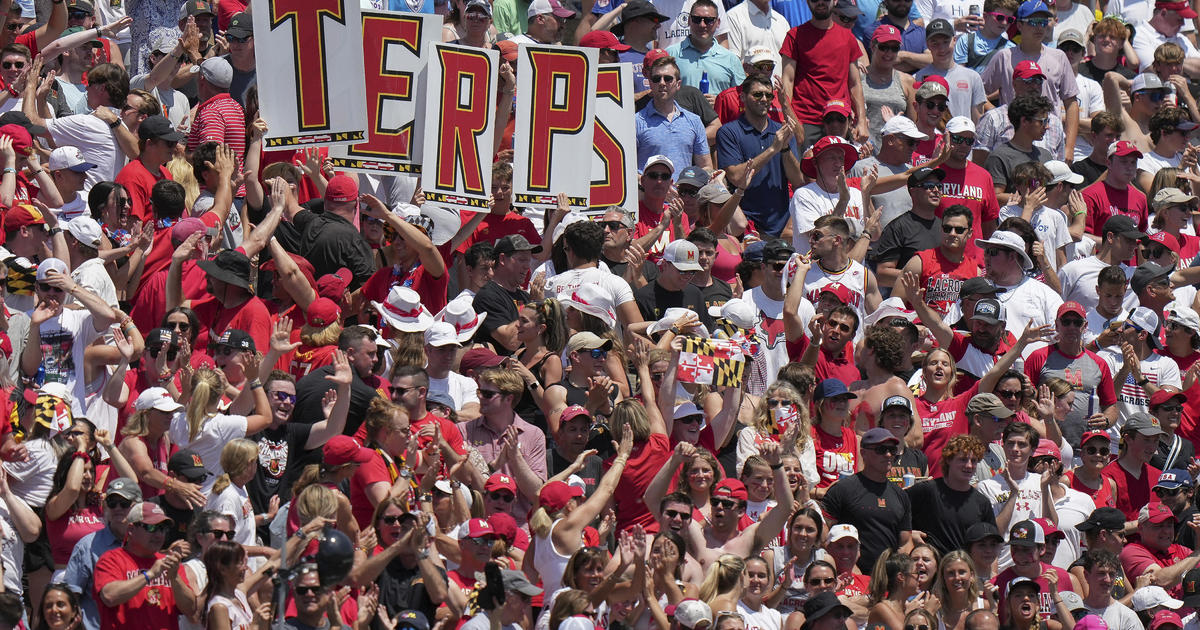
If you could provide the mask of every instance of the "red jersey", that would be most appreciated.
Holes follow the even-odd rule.
[[[932,136],[923,141],[919,141],[914,148],[910,158],[911,164],[919,164],[930,161],[934,156],[938,155],[941,147],[945,142],[945,135],[935,130]]]
[[[397,285],[408,287],[417,292],[421,298],[421,302],[430,312],[435,314],[444,308],[447,302],[447,292],[449,276],[449,270],[436,278],[426,271],[424,265],[420,264],[406,270],[397,265],[382,268],[373,273],[362,288],[362,293],[365,298],[377,302],[384,302],[391,288]]]
[[[1101,479],[1102,481],[1101,486],[1097,489],[1089,487],[1076,477],[1075,471],[1066,471],[1065,476],[1070,483],[1070,488],[1083,493],[1092,497],[1094,503],[1097,508],[1104,507],[1116,507],[1116,499],[1111,490],[1111,486],[1108,479],[1102,475]]]
[[[244,330],[253,338],[256,348],[260,352],[264,352],[268,349],[272,328],[270,314],[262,300],[255,295],[242,304],[231,308],[223,306],[215,297],[210,296],[197,302],[192,302],[192,307],[201,323],[201,331],[193,347],[207,348],[211,340],[230,329]]]
[[[1111,186],[1105,181],[1097,181],[1083,190],[1082,194],[1087,212],[1087,232],[1094,235],[1100,235],[1104,224],[1110,217],[1118,214],[1127,216],[1133,219],[1141,232],[1148,228],[1148,209],[1145,195],[1130,184],[1122,191]]]
[[[525,237],[530,243],[537,245],[541,243],[541,236],[536,229],[531,220],[516,212],[511,211],[504,215],[488,214],[476,228],[474,232],[458,247],[457,252],[462,253],[475,243],[483,241],[492,243],[506,235],[519,234]],[[462,225],[466,225],[474,217],[475,213],[469,212],[463,212],[461,217]]]
[[[1135,477],[1122,467],[1118,461],[1113,461],[1101,471],[1104,477],[1113,479],[1117,484],[1116,508],[1122,511],[1127,521],[1137,520],[1140,509],[1147,504],[1161,502],[1152,490],[1162,471],[1147,464],[1143,465],[1139,476]]]
[[[745,110],[744,103],[741,93],[741,85],[727,88],[718,94],[714,104],[714,108],[722,124],[738,119]],[[784,122],[782,107],[778,99],[778,93],[774,93],[770,107],[767,113],[768,118],[780,123]]]
[[[150,172],[138,158],[126,164],[118,174],[115,181],[125,187],[130,197],[131,203],[131,213],[139,220],[143,222],[153,219],[153,214],[149,205],[151,189],[159,181],[173,179],[165,166],[159,166],[155,172]],[[169,247],[170,241],[168,232],[168,237],[164,239]],[[149,260],[147,260],[147,270],[149,270]]]
[[[922,264],[920,284],[925,290],[925,302],[944,317],[949,311],[950,307],[958,301],[962,284],[967,279],[982,276],[984,272],[982,261],[978,256],[979,250],[965,252],[962,261],[956,263],[945,256],[940,247],[917,252]]]
[[[1055,614],[1056,607],[1054,603],[1054,597],[1049,589],[1049,585],[1043,576],[1048,570],[1056,573],[1058,577],[1057,587],[1059,592],[1066,591],[1073,591],[1070,575],[1066,570],[1043,562],[1039,571],[1039,575],[1034,580],[1040,585],[1039,607],[1038,618],[1044,620],[1052,618]],[[1014,567],[1009,567],[989,581],[999,588],[999,601],[1005,601],[1008,585],[1018,576]],[[1002,625],[1006,622],[1006,607],[1002,606],[1000,612]]]
[[[337,349],[337,345],[315,346],[317,347],[302,344],[294,353],[289,364],[289,372],[298,381],[313,370],[332,363],[334,354]]]
[[[649,533],[658,533],[658,524],[644,502],[645,493],[651,480],[670,458],[672,451],[668,436],[661,433],[652,433],[646,442],[634,445],[630,458],[613,494],[613,498],[618,530],[623,531],[636,525],[642,525]]]
[[[178,628],[179,610],[176,606],[170,576],[164,574],[152,580],[127,602],[115,607],[105,606],[100,597],[100,592],[109,583],[128,580],[150,570],[158,559],[165,556],[160,552],[151,557],[141,557],[132,555],[122,546],[102,554],[97,561],[94,571],[94,581],[91,595],[100,610],[100,630],[174,630]]]
[[[871,580],[870,576],[858,573],[849,573],[838,576],[838,585],[836,593],[839,597],[850,597],[863,596],[865,597],[870,595],[870,584]]]
[[[780,51],[781,55],[795,61],[794,83],[791,104],[799,121],[806,124],[820,125],[824,105],[835,98],[847,103],[851,102],[849,86],[849,68],[862,54],[861,46],[849,29],[835,23],[825,30],[807,22],[789,30]]]
[[[663,222],[663,206],[655,208],[647,205],[644,201],[639,201],[639,207],[638,220],[635,226],[632,238],[637,239],[643,237],[656,227]],[[656,262],[660,259],[665,246],[674,239],[669,225],[657,241],[651,245],[647,252],[649,261]],[[684,234],[688,233],[690,229],[688,217],[685,215],[681,217],[681,229]]]
[[[838,480],[841,476],[854,474],[857,469],[857,436],[851,428],[843,426],[840,435],[832,435],[827,433],[815,424],[811,429],[814,445],[817,469],[820,479],[817,487],[824,488],[828,487]]]
[[[999,220],[999,206],[996,196],[992,177],[984,168],[972,162],[968,161],[963,168],[955,168],[945,164],[939,167],[947,174],[942,183],[942,197],[936,212],[937,216],[941,219],[944,210],[952,205],[958,204],[966,206],[972,212],[972,233],[965,251],[982,260],[982,253],[974,243],[975,239],[984,238],[983,224]]]
[[[971,398],[979,392],[977,382],[965,391],[951,398],[935,403],[921,396],[915,398],[917,414],[921,420],[923,437],[922,451],[927,455],[929,477],[943,477],[940,465],[941,450],[952,436],[968,433],[969,427],[965,409]]]

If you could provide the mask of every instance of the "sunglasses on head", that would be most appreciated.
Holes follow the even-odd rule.
[[[701,24],[708,26],[715,24],[718,18],[714,16],[713,17],[705,16],[701,16],[691,15],[690,19],[692,23]]]
[[[512,502],[515,500],[515,496],[511,493],[505,492],[490,492],[489,495],[490,499],[497,501],[508,502]]]
[[[129,509],[133,503],[132,501],[123,497],[117,495],[113,495],[106,498],[105,501],[106,506],[111,509]]]
[[[20,61],[12,62],[5,61],[0,64],[5,70],[13,69],[14,68],[19,70],[24,68],[26,64],[24,61]]]
[[[970,226],[956,226],[942,225],[942,231],[946,234],[951,234],[951,233],[960,235],[965,234],[970,231]]]
[[[671,179],[671,173],[666,173],[659,172],[657,173],[645,173],[644,177],[657,181],[667,181]]]

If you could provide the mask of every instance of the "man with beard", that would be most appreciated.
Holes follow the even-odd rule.
[[[1007,330],[1017,336],[1029,322],[1039,326],[1053,323],[1059,306],[1063,303],[1063,299],[1045,284],[1027,275],[1025,271],[1034,266],[1025,250],[1025,242],[1020,236],[1010,231],[1000,230],[987,239],[977,239],[976,245],[984,249],[984,261],[987,268],[987,277],[1006,291],[997,298],[1007,309]]]
[[[1086,310],[1077,302],[1065,302],[1058,310],[1054,325],[1059,338],[1056,343],[1035,350],[1025,359],[1024,373],[1035,386],[1049,378],[1067,379],[1075,389],[1073,405],[1066,418],[1059,423],[1064,439],[1077,451],[1080,446],[1080,438],[1085,431],[1100,429],[1115,423],[1117,416],[1116,402],[1111,371],[1107,362],[1098,355],[1083,347],[1083,334],[1087,321]]]
[[[967,283],[981,275],[984,271],[981,261],[977,256],[967,255],[966,247],[970,240],[970,234],[973,217],[971,211],[965,206],[957,204],[945,209],[942,215],[940,230],[940,246],[919,251],[902,265],[902,272],[911,272],[919,277],[919,286],[924,289],[924,302],[937,312],[940,317],[944,317],[958,300]],[[907,299],[914,297],[908,295],[897,273],[892,296]],[[886,263],[880,263],[885,268]]]
[[[861,263],[849,257],[848,251],[851,241],[849,224],[845,218],[833,214],[823,216],[817,219],[808,235],[811,250],[810,255],[815,264],[810,267],[803,278],[805,294],[809,301],[815,303],[826,287],[837,283],[847,289],[847,303],[854,308],[860,322],[864,320],[867,314],[876,310],[882,300],[874,274]]]
[[[992,367],[998,358],[1004,355],[1011,345],[1006,334],[1006,311],[995,298],[989,297],[976,302],[967,322],[971,332],[965,334],[954,330],[942,320],[942,316],[923,300],[913,300],[913,306],[919,318],[927,327],[940,347],[946,348],[954,358],[960,374],[955,386],[956,394],[967,390]],[[906,274],[902,282],[907,295],[919,294],[919,280],[915,274]]]

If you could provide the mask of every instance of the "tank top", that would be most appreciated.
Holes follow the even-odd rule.
[[[712,276],[728,283],[733,284],[736,275],[735,270],[737,265],[741,260],[741,255],[728,251],[727,247],[728,239],[723,239],[718,244],[716,248],[716,255],[712,265],[711,272]]]
[[[543,592],[554,592],[561,588],[563,575],[571,556],[560,554],[553,545],[553,530],[562,520],[558,519],[551,526],[550,531],[546,537],[538,537],[535,544],[534,565],[542,579]]]
[[[813,264],[804,279],[806,296],[813,305],[817,303],[822,289],[826,286],[833,283],[840,283],[850,290],[850,306],[854,308],[859,318],[859,331],[862,331],[862,322],[866,319],[865,304],[865,292],[866,270],[862,264],[856,261],[850,260],[842,270],[831,271],[824,269],[818,264]],[[856,339],[860,335],[856,332]]]
[[[564,377],[558,384],[566,389],[567,394],[565,400],[567,405],[577,405],[584,406],[587,400],[588,395],[588,391],[581,387],[574,386],[569,379],[569,374],[564,373]]]
[[[544,414],[538,406],[528,388],[522,392],[522,396],[515,407],[515,411],[519,416],[545,432],[548,444],[552,439]],[[554,353],[548,352],[528,369],[540,381],[540,373],[544,364]]]
[[[1112,487],[1109,483],[1108,478],[1103,476],[1101,478],[1101,486],[1097,489],[1091,488],[1078,479],[1074,471],[1068,471],[1066,475],[1070,482],[1070,488],[1085,494],[1091,496],[1096,507],[1116,507],[1116,503],[1115,498],[1112,493]]]
[[[885,122],[882,116],[881,110],[883,106],[888,106],[895,115],[903,115],[907,106],[907,101],[901,80],[899,71],[893,69],[890,81],[886,83],[876,82],[871,79],[869,73],[863,76],[862,89],[867,118],[870,129],[870,142],[878,149],[881,145],[881,138],[880,134]]]
[[[219,595],[213,595],[206,606],[206,613],[211,612],[213,605],[220,604],[226,607],[229,618],[229,626],[231,630],[247,630],[253,621],[252,614],[245,594],[236,590],[234,599]]]
[[[167,471],[167,465],[170,457],[177,448],[169,443],[164,434],[159,440],[157,445],[151,444],[145,436],[136,436],[143,443],[154,468],[165,475]],[[163,490],[149,484],[140,479],[139,485],[145,500],[163,494]]]
[[[925,290],[925,300],[927,304],[944,316],[958,300],[962,284],[967,279],[982,275],[983,270],[977,259],[965,253],[962,262],[956,263],[945,256],[939,246],[918,252],[922,265],[920,284]]]

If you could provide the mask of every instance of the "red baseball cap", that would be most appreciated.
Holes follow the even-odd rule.
[[[744,501],[748,500],[748,494],[745,486],[740,480],[729,478],[725,478],[716,484],[712,491],[712,496],[722,498],[730,498],[735,500]]]
[[[370,449],[363,447],[352,437],[344,435],[337,435],[330,439],[322,448],[324,464],[330,468],[356,462],[360,464],[370,461],[374,452]]]
[[[40,210],[29,204],[17,203],[4,215],[3,228],[5,232],[11,232],[23,227],[31,225],[45,225],[46,221]]]
[[[902,36],[900,30],[895,26],[888,24],[881,24],[872,35],[872,40],[882,43],[889,42],[894,42],[898,43],[902,42]]]
[[[1056,319],[1060,318],[1067,313],[1074,313],[1085,319],[1087,318],[1087,313],[1082,305],[1075,301],[1067,301],[1060,306],[1057,312]]]
[[[1155,3],[1155,10],[1162,9],[1178,12],[1180,16],[1189,19],[1197,17],[1197,13],[1191,8],[1190,3],[1185,1],[1175,2],[1165,2],[1160,0]]]
[[[1035,450],[1032,455],[1033,458],[1047,456],[1051,456],[1061,460],[1061,453],[1059,447],[1052,441],[1043,438],[1039,441]]]
[[[1157,232],[1148,236],[1148,239],[1163,245],[1173,252],[1177,255],[1181,255],[1181,251],[1178,240],[1164,232]]]
[[[842,116],[850,117],[852,111],[849,106],[844,100],[838,99],[832,99],[824,107],[821,116],[823,117],[831,113],[838,113],[844,115]]]
[[[1019,62],[1014,69],[1013,76],[1014,79],[1023,79],[1037,77],[1039,76],[1044,78],[1045,74],[1040,65],[1036,62],[1027,60]]]
[[[643,72],[649,71],[654,62],[670,56],[666,50],[659,48],[649,50],[645,55],[643,62]]]
[[[577,417],[582,416],[591,417],[591,414],[583,407],[579,405],[569,405],[560,415],[559,426]]]
[[[333,300],[323,297],[319,297],[311,303],[305,313],[308,325],[317,328],[324,328],[337,321],[341,314],[341,310]]]
[[[329,180],[325,190],[324,201],[345,202],[357,200],[359,192],[357,179],[343,174],[338,174]]]
[[[490,492],[498,490],[507,490],[515,495],[517,492],[517,485],[515,481],[511,476],[501,473],[494,473],[486,480],[484,488],[486,492]]]
[[[351,283],[353,278],[352,273],[349,269],[343,267],[331,274],[327,274],[318,279],[316,285],[317,294],[328,299],[340,304],[344,297],[344,293],[346,289]]]
[[[515,541],[517,537],[517,525],[514,517],[507,513],[503,512],[496,512],[488,517],[494,531],[496,535],[505,540],[507,544],[512,545]]]
[[[1044,538],[1048,539],[1052,536],[1057,536],[1065,539],[1065,533],[1058,529],[1055,524],[1048,519],[1042,518],[1031,519],[1043,529]]]
[[[1109,148],[1107,153],[1108,157],[1135,155],[1142,158],[1143,154],[1131,142],[1122,140],[1113,143]]]
[[[517,60],[518,56],[518,44],[509,40],[504,40],[496,43],[496,49],[500,51],[501,56],[503,60],[512,62]]]
[[[581,38],[578,42],[579,47],[586,47],[602,49],[610,49],[620,52],[626,52],[632,49],[631,46],[620,42],[612,32],[605,30],[596,30],[590,32]]]
[[[1148,405],[1152,408],[1162,405],[1172,400],[1177,398],[1182,402],[1186,401],[1186,396],[1182,392],[1173,390],[1163,389],[1160,388],[1150,397]]]
[[[1104,431],[1088,431],[1083,434],[1080,441],[1081,446],[1089,441],[1093,439],[1099,438],[1111,443],[1112,440],[1110,435]]]
[[[852,296],[851,290],[843,284],[839,282],[833,282],[821,288],[819,293],[832,293],[838,300],[844,304],[849,304],[851,300]]]
[[[468,521],[468,532],[467,536],[470,538],[491,537],[496,537],[497,533],[487,520],[479,518],[475,518]]]
[[[571,486],[564,482],[556,480],[549,482],[543,486],[539,492],[539,504],[549,512],[554,513],[561,511],[572,498],[583,497],[583,490],[577,487]]]
[[[0,135],[9,136],[12,141],[12,147],[17,155],[26,156],[30,154],[32,146],[32,138],[28,130],[24,127],[18,124],[7,124],[0,127]]]
[[[201,219],[194,217],[183,217],[171,227],[171,239],[174,244],[180,245],[195,233],[202,233],[207,230],[207,226]]]
[[[1175,520],[1175,516],[1170,508],[1162,503],[1155,503],[1144,506],[1139,512],[1138,521],[1139,524],[1147,522],[1154,524],[1162,523],[1168,520]]]

